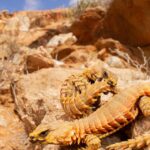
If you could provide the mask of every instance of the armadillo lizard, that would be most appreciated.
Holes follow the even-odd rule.
[[[150,109],[150,101],[140,98],[143,96],[150,96],[150,83],[139,83],[125,89],[121,91],[110,99],[109,101],[87,117],[72,121],[68,122],[64,122],[59,125],[56,129],[52,130],[49,128],[44,127],[46,128],[35,129],[31,134],[30,132],[30,137],[32,141],[42,141],[45,143],[47,143],[65,145],[78,144],[82,142],[86,143],[89,147],[89,149],[98,149],[99,146],[100,148],[100,140],[98,140],[106,137],[122,128],[134,120],[138,114],[139,110],[139,109],[143,112],[145,116],[149,116],[150,114],[149,107]],[[94,144],[95,146],[89,144],[89,139],[87,143],[86,140],[90,135],[94,135],[94,141],[96,141]],[[145,103],[147,103],[146,107],[145,108]],[[149,139],[145,138],[149,141]]]
[[[101,93],[108,92],[113,92],[115,91],[115,87],[117,83],[117,78],[114,74],[107,70],[103,68],[97,70],[93,68],[89,68],[91,69],[87,69],[80,74],[72,75],[67,79],[64,82],[61,89],[60,94],[60,100],[64,110],[67,114],[73,118],[80,118],[88,115],[94,111],[99,107],[100,103],[100,97]]]

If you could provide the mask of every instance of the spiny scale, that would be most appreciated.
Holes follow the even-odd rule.
[[[122,142],[114,144],[111,145],[106,148],[108,150],[117,150],[130,148],[131,149],[139,149],[139,150],[144,147],[146,146],[150,146],[150,133],[148,134],[149,133],[145,134],[144,134],[133,139],[130,139],[127,141]]]
[[[129,123],[135,119],[138,114],[138,107],[136,107],[136,103],[140,97],[146,95],[150,96],[150,84],[145,83],[141,84],[135,85],[130,88],[125,89],[123,90],[118,94],[117,94],[109,100],[109,102],[99,108],[94,112],[87,117],[77,120],[73,121],[73,125],[75,130],[76,130],[76,137],[78,140],[78,138],[82,139],[86,134],[98,134],[100,138],[103,138],[115,132]]]
[[[141,106],[137,106],[140,102],[141,101],[141,104],[143,108],[148,109],[143,105],[145,105],[145,101],[143,102],[139,99],[143,96],[150,96],[150,82],[146,82],[148,83],[142,83],[136,84],[125,89],[124,89],[110,99],[110,100],[87,117],[69,122],[64,122],[60,124],[60,127],[52,131],[49,131],[49,133],[45,138],[45,142],[52,144],[52,143],[57,144],[67,145],[76,144],[80,144],[80,142],[86,142],[85,138],[89,135],[96,135],[101,139],[106,137],[122,128],[135,119],[138,114],[138,108]],[[137,147],[135,148],[141,147],[145,145],[150,145],[149,135],[145,135],[144,134],[143,139],[139,137],[134,140],[130,140],[130,142],[127,142],[122,145],[129,145],[129,147]],[[118,144],[108,147],[108,149],[113,150],[113,148],[118,147],[121,145],[119,144]],[[38,137],[36,133],[34,134],[37,136],[32,136],[33,138]],[[120,150],[116,148],[115,150]],[[39,136],[39,131],[38,134]]]
[[[72,75],[67,79],[65,81],[62,86],[60,94],[60,100],[64,110],[67,114],[74,118],[81,118],[81,117],[89,115],[93,111],[95,107],[94,105],[97,101],[98,103],[98,98],[102,92],[112,91],[114,90],[111,85],[108,84],[108,81],[113,82],[111,83],[115,85],[117,82],[116,76],[108,71],[104,70],[100,72],[93,69],[87,69],[80,74]]]
[[[142,112],[144,115],[145,116],[150,116],[150,97],[146,96],[145,96],[141,98],[139,102],[139,107],[140,107]]]

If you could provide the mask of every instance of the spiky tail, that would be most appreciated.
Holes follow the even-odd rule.
[[[104,71],[98,72],[98,71],[90,69],[86,69],[85,71],[80,74],[73,75],[66,79],[62,86],[60,94],[60,100],[64,110],[67,114],[73,118],[80,118],[84,116],[87,116],[100,107],[100,97],[101,93],[106,92],[115,92],[115,90],[114,88],[117,82],[117,80],[116,76],[111,73],[112,72]]]
[[[140,149],[146,146],[150,146],[150,133],[148,134],[149,133],[145,134],[144,134],[133,139],[130,139],[127,141],[122,142],[110,145],[111,146],[106,147],[106,150],[124,150],[128,148],[135,149]]]

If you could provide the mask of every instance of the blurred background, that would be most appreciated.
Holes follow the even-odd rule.
[[[10,0],[2,0],[0,4],[0,10],[6,9],[10,11],[11,12],[21,10],[38,10],[49,9],[63,7],[67,7],[68,5],[72,5],[77,0],[12,0],[14,1]]]

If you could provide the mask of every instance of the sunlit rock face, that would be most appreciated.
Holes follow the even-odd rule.
[[[137,46],[142,46],[149,45],[150,43],[150,27],[149,29],[150,23],[150,16],[149,18],[150,10],[150,1],[148,0],[128,0],[124,1],[120,0],[114,0],[108,10],[106,17],[104,21],[104,33],[105,31],[107,37],[112,37],[126,44]]]

